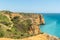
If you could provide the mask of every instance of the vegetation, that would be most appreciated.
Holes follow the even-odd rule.
[[[0,37],[3,37],[4,35],[4,31],[1,31],[0,29]]]
[[[31,27],[32,23],[31,19],[28,18],[31,17],[31,14],[23,14],[23,13],[20,13],[23,17],[22,18],[20,16],[14,16],[13,18],[10,18],[10,19],[6,15],[3,15],[3,14],[9,14],[10,15],[10,17],[12,17],[11,15],[12,12],[9,11],[2,11],[0,12],[0,24],[4,24],[2,25],[3,27],[2,28],[0,28],[0,37],[8,37],[8,38],[24,38],[24,37],[29,37],[29,36],[32,36],[33,34],[30,34],[28,33],[29,28]],[[9,26],[13,25],[11,28]],[[26,18],[26,17],[28,17]],[[11,19],[11,20],[10,20]],[[3,28],[4,27],[4,28]],[[7,28],[8,27],[8,28]]]
[[[9,22],[9,18],[8,20],[7,16],[0,14],[0,22]]]

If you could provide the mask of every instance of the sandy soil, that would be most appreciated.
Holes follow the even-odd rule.
[[[5,38],[0,38],[0,40],[60,40],[60,39],[54,36],[49,35],[45,34],[40,34],[38,35],[29,37],[21,39],[17,39]]]
[[[0,38],[0,40],[48,40],[46,36],[47,35],[41,34],[38,35],[26,38],[20,39],[16,39],[4,38]]]

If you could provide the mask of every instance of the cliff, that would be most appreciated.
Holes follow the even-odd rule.
[[[40,29],[39,28],[40,24],[44,24],[44,20],[42,16],[41,17],[41,13],[40,15],[38,14],[34,14],[30,17],[32,17],[31,22],[32,20],[32,26],[30,28],[29,33],[38,34],[40,33]]]
[[[40,24],[44,24],[44,19],[41,14],[34,14],[34,13],[19,13],[20,12],[0,11],[0,15],[1,17],[0,17],[0,25],[1,25],[1,30],[3,31],[3,33],[1,33],[2,35],[0,35],[0,36],[2,36],[2,37],[7,37],[7,38],[24,38],[24,37],[29,37],[29,36],[32,36],[40,33],[40,29],[39,29]],[[5,33],[3,34],[3,33]],[[2,35],[3,35],[3,36]],[[19,35],[19,36],[18,36]]]
[[[0,40],[16,40],[14,39],[18,40],[60,40],[60,39],[54,36],[53,36],[43,33],[40,32],[39,26],[45,24],[45,22],[42,14],[38,14],[30,13],[22,13],[16,12],[4,11],[0,11]],[[21,39],[21,38],[22,38],[23,39]]]

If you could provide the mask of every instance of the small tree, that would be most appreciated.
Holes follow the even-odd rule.
[[[20,16],[16,16],[10,21],[14,21],[12,22],[16,23],[20,20],[19,17]]]

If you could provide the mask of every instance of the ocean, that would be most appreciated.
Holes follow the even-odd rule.
[[[45,21],[45,25],[40,25],[40,28],[41,32],[42,32],[55,36],[60,38],[60,14],[58,13],[45,13],[47,14],[43,13],[43,16]]]

